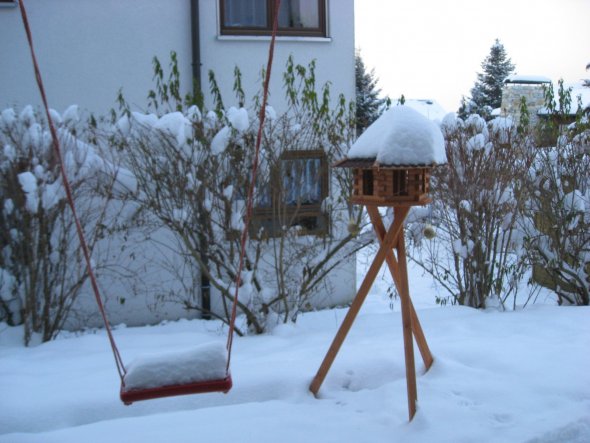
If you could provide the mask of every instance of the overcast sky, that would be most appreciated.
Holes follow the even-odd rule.
[[[516,68],[516,74],[546,76],[555,81],[562,77],[566,82],[575,82],[583,78],[590,78],[590,72],[584,69],[590,61],[590,0],[355,0],[355,28],[356,45],[368,69],[374,68],[383,93],[395,99],[402,94],[407,98],[421,99],[428,98],[437,100],[447,111],[457,111],[462,95],[468,96],[483,62],[496,38],[500,40]]]

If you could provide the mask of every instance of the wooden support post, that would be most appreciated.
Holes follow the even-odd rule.
[[[401,232],[403,234],[403,222],[410,208],[406,207],[400,209],[384,238],[382,243],[349,309],[327,353],[310,386],[310,389],[316,396],[332,364],[362,305],[388,253],[396,243]]]
[[[410,297],[408,297],[410,308],[412,331],[422,357],[427,372],[433,363],[433,358],[429,348],[423,331],[416,312]],[[367,206],[367,210],[377,235],[378,241],[382,244],[386,231],[383,223],[378,211],[377,207]],[[395,258],[392,251],[388,251],[386,258],[387,263],[398,292],[401,294],[401,275],[400,277],[398,262]],[[402,259],[405,261],[405,252]]]
[[[400,292],[403,332],[406,374],[409,420],[412,420],[416,411],[417,393],[415,367],[412,331],[412,320],[410,302],[409,290],[405,252],[405,242],[402,228],[402,231],[398,237],[396,249],[398,254],[398,271],[400,287]],[[398,217],[400,207],[394,207],[395,218]]]
[[[407,393],[409,420],[412,420],[416,412],[417,394],[413,339],[415,338],[427,371],[432,366],[433,359],[410,296],[407,269],[405,242],[403,231],[403,223],[409,211],[409,206],[394,206],[394,221],[387,232],[376,206],[367,205],[366,209],[370,217],[380,243],[380,247],[327,353],[309,388],[316,396],[320,388],[370,289],[382,264],[386,261],[400,296],[402,319],[407,388]],[[397,260],[394,253],[393,248],[397,253]]]

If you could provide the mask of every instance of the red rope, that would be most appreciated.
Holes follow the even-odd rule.
[[[45,91],[40,71],[33,46],[32,36],[24,4],[24,0],[20,0],[19,5],[23,22],[31,53],[36,79],[44,106],[53,143],[54,150],[58,160],[68,203],[71,208],[73,215],[77,232],[86,263],[88,273],[94,293],[107,333],[121,380],[123,382],[126,371],[118,349],[114,340],[110,326],[106,316],[95,275],[92,268],[89,250],[76,210],[69,181],[66,174],[57,132],[52,118],[49,109]]]
[[[227,345],[228,355],[226,369],[227,373],[229,370],[237,310],[239,290],[239,286],[241,282],[241,275],[243,268],[245,255],[245,251],[250,221],[252,216],[255,185],[258,168],[260,147],[261,143],[264,123],[266,115],[266,109],[270,79],[274,54],[274,49],[278,25],[278,16],[280,4],[280,0],[275,0],[275,6],[272,35],[270,45],[263,92],[263,99],[259,116],[259,125],[255,147],[255,154],[252,165],[251,180],[249,186],[247,198],[247,206],[241,240],[241,246],[238,270],[235,282],[235,291],[234,298],[229,325],[229,329]]]
[[[89,276],[96,301],[104,323],[115,360],[118,372],[123,384],[126,371],[121,356],[114,339],[107,317],[91,262],[89,250],[75,207],[70,184],[66,174],[57,133],[50,113],[43,83],[33,46],[33,41],[24,4],[24,0],[20,0],[19,5],[31,53],[36,79],[44,106],[53,143],[54,149],[58,159],[68,203],[72,210],[77,232],[86,263]],[[243,269],[248,231],[253,209],[253,199],[258,168],[260,148],[264,123],[266,115],[266,109],[276,37],[278,26],[278,14],[281,0],[275,0],[275,6],[272,36],[269,51],[267,67],[264,84],[263,99],[259,117],[259,124],[252,167],[251,181],[248,189],[247,206],[241,240],[241,249],[238,270],[235,283],[235,291],[229,326],[227,345],[228,356],[226,368],[226,372],[229,372],[231,355],[237,310],[241,274]]]

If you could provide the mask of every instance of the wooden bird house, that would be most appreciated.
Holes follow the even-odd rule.
[[[433,358],[411,300],[409,291],[404,234],[404,222],[412,206],[428,204],[431,200],[429,196],[430,186],[430,173],[433,167],[446,161],[443,138],[440,129],[416,111],[400,105],[387,111],[364,132],[350,149],[347,157],[336,163],[333,167],[353,169],[353,189],[350,202],[364,206],[374,228],[380,246],[328,351],[310,386],[312,393],[317,394],[383,263],[387,263],[401,300],[401,304],[409,419],[413,418],[416,411],[417,393],[413,342],[415,338],[427,371],[432,364]],[[394,218],[387,229],[379,211],[378,206],[393,207]]]
[[[381,165],[373,159],[351,159],[345,158],[334,165],[334,167],[351,168],[353,173],[353,186],[352,195],[350,200],[353,204],[385,206],[404,206],[425,205],[431,202],[429,195],[430,185],[430,173],[433,165]]]

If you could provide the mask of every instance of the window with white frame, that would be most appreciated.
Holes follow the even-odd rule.
[[[269,35],[272,31],[272,22],[275,12],[275,0],[220,0],[220,16],[221,20],[220,29],[222,35]],[[278,17],[278,35],[326,37],[326,27],[325,0],[281,0]]]

